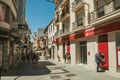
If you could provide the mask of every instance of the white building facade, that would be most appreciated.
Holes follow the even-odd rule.
[[[55,50],[56,50],[55,47],[56,49],[55,44],[55,34],[56,30],[55,23],[55,19],[54,19],[52,20],[51,20],[47,27],[47,31],[48,35],[47,38],[48,42],[47,40],[48,44],[48,50],[49,58],[55,60],[57,59],[57,54]],[[47,54],[47,56],[48,56],[48,55]]]
[[[105,56],[105,61],[104,65],[106,70],[106,72],[119,74],[120,72],[120,28],[120,1],[118,0],[61,0],[55,0],[57,1],[56,8],[55,12],[57,16],[55,26],[56,24],[56,36],[55,34],[56,42],[56,46],[57,54],[59,54],[61,63],[62,62],[65,62],[65,56],[63,55],[69,55],[70,53],[71,58],[69,63],[74,64],[81,64],[93,69],[96,69],[95,56],[95,54],[99,52],[104,54]]]

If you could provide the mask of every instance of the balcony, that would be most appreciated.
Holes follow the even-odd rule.
[[[96,10],[93,11],[93,12],[91,12],[91,23],[92,23],[92,25],[98,24],[98,23],[102,23],[106,21],[108,22],[108,21],[111,21],[116,19],[119,18],[120,15],[120,2],[118,0],[112,0],[111,2],[108,3],[112,3],[108,5],[108,4],[106,4],[96,9]],[[117,2],[118,1],[118,2]],[[119,2],[119,3],[118,2]]]
[[[72,3],[72,11],[75,12],[79,9],[83,7],[84,5],[83,6],[84,1],[83,3],[84,0],[74,0]]]
[[[1,29],[6,31],[10,31],[10,25],[6,22],[4,22],[0,21],[0,27]]]
[[[55,38],[59,38],[60,36],[60,35],[59,31],[55,33]]]
[[[65,36],[70,34],[70,28],[68,27],[63,28],[65,29],[60,30],[60,37]]]
[[[60,4],[59,4],[61,8],[65,3],[69,2],[69,0],[60,0]]]
[[[15,37],[19,37],[18,33],[19,31],[18,30],[18,26],[17,22],[12,22],[11,25],[11,30],[10,28],[11,34]]]
[[[73,29],[72,27],[73,32],[80,31],[78,30],[83,30],[85,28],[84,23],[84,18],[81,18],[79,19],[74,22],[73,23]]]
[[[59,25],[59,19],[58,17],[55,21],[55,24],[58,25]]]
[[[61,22],[68,18],[70,16],[69,11],[69,7],[67,6],[66,10],[63,10],[61,15],[60,16],[60,20]]]
[[[58,9],[62,1],[63,0],[57,0],[55,4],[56,4],[55,11],[56,13]]]

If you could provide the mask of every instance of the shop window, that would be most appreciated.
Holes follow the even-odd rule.
[[[114,0],[115,6],[116,9],[120,9],[120,0]]]
[[[102,34],[104,35],[99,35],[99,36],[98,39],[99,37],[99,42],[108,42],[108,35],[106,34]]]

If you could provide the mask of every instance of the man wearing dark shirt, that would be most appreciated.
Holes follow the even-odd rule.
[[[100,55],[101,54],[97,53],[95,55],[95,59],[97,66],[97,72],[99,72],[100,65],[99,67],[99,65],[101,60]]]

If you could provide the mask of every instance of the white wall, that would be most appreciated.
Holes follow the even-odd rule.
[[[71,60],[71,64],[76,64],[76,43],[75,42],[71,42],[70,44],[70,48]]]
[[[72,32],[73,21],[74,23],[75,21],[75,14],[76,13],[72,12],[72,2],[75,0],[70,0],[70,7],[71,5],[70,10],[70,32]]]
[[[91,68],[95,68],[94,69],[96,68],[95,57],[95,53],[99,52],[98,51],[98,42],[97,44],[98,40],[98,36],[93,36],[95,37],[88,37],[87,40],[87,66]],[[88,52],[90,52],[90,55],[88,55]]]
[[[108,57],[109,59],[108,58],[109,62],[109,71],[112,72],[116,72],[116,49],[115,40],[116,42],[115,37],[115,32],[111,33],[109,33],[108,36],[108,43],[109,41],[108,46]]]
[[[62,44],[59,44],[59,49],[58,54],[60,57],[61,62],[64,62],[63,57],[63,48]]]
[[[58,61],[57,55],[58,53],[57,49],[57,45],[55,45],[54,52],[54,60],[57,61]]]

